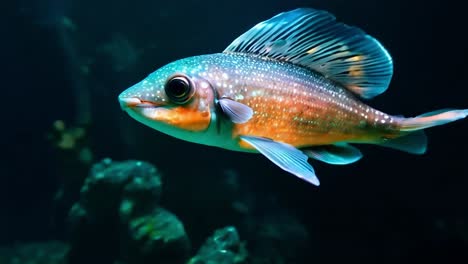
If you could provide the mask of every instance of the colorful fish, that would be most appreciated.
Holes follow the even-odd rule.
[[[302,8],[280,14],[258,24],[236,39],[221,53],[186,58],[165,65],[119,95],[120,106],[134,119],[163,133],[188,141],[238,151],[260,153],[285,170],[315,185],[320,185],[312,166],[306,161],[310,158],[331,164],[350,164],[363,157],[360,151],[349,143],[376,144],[420,155],[426,151],[427,141],[422,129],[447,123],[467,117],[468,110],[441,110],[410,118],[388,115],[365,104],[359,98],[371,98],[384,92],[389,85],[393,72],[392,60],[388,52],[378,41],[361,30],[336,21],[335,17],[328,12]]]

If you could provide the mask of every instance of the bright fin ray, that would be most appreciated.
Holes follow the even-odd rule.
[[[353,163],[361,159],[363,155],[357,148],[345,143],[340,143],[340,144],[320,146],[304,149],[304,153],[311,158],[330,164],[337,165],[345,165]]]
[[[317,186],[320,184],[312,166],[307,161],[308,157],[301,151],[290,145],[283,143],[274,141],[269,139],[251,136],[241,136],[240,138],[251,145],[271,161],[284,170],[289,172],[300,178],[305,180]]]
[[[235,101],[228,98],[222,98],[220,99],[219,100],[219,104],[224,113],[226,114],[233,123],[237,123],[239,124],[247,122],[253,115],[253,110],[248,106],[244,104]]]
[[[384,47],[376,40],[357,27],[353,27],[337,22],[334,16],[328,12],[305,8],[302,8],[282,13],[258,24],[233,41],[223,52],[228,53],[245,53],[263,56],[282,61],[290,62],[316,71],[348,88],[348,89],[364,98],[370,98],[382,93],[387,89],[393,73],[393,66],[391,57]]]
[[[402,120],[401,129],[403,131],[415,131],[435,126],[443,125],[457,120],[462,119],[468,116],[468,109],[460,110],[456,110],[442,109],[444,110],[439,110],[431,112],[412,118],[407,118]]]

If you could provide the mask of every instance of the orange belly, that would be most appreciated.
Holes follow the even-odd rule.
[[[335,104],[309,98],[296,98],[292,97],[286,100],[282,97],[258,97],[243,101],[254,110],[253,118],[246,123],[233,125],[232,138],[237,140],[240,135],[245,135],[269,138],[275,141],[283,142],[299,148],[309,146],[333,144],[339,142],[358,142],[367,143],[374,142],[382,137],[384,130],[379,122],[375,122],[376,116],[384,116],[384,114],[373,109],[363,104],[356,105],[353,107],[346,106],[340,107]],[[247,143],[240,141],[239,146],[246,149],[253,149]],[[367,115],[361,113],[367,110]]]

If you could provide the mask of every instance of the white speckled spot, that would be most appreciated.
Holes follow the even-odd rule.
[[[200,87],[204,89],[208,88],[209,86],[209,84],[208,83],[203,81],[203,82],[200,83]]]

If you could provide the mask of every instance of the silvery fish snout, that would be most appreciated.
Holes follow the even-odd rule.
[[[140,82],[127,89],[121,93],[118,97],[118,100],[121,107],[123,111],[124,109],[134,107],[140,104],[142,99],[141,97],[141,93],[137,91],[140,89],[141,83],[142,82]]]
[[[149,107],[156,107],[161,105],[165,102],[164,98],[159,98],[162,96],[157,96],[155,90],[154,85],[151,85],[147,80],[143,80],[127,89],[121,93],[118,97],[118,99],[120,106],[123,110],[136,107],[140,108]]]

